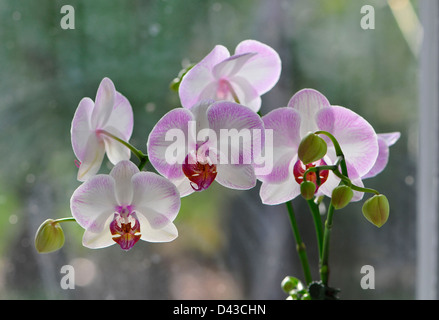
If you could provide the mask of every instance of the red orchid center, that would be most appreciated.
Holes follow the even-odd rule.
[[[326,165],[325,161],[322,159],[313,163],[305,165],[299,159],[295,164],[293,170],[293,172],[295,179],[298,184],[300,184],[304,181],[304,177],[303,176],[306,170],[307,170],[312,167],[324,165]],[[308,172],[306,176],[306,180],[309,181],[313,182],[316,186],[316,192],[321,185],[326,182],[327,178],[328,178],[329,172],[328,170],[320,170],[319,172],[320,184],[317,183],[317,173],[315,172]]]
[[[141,235],[140,228],[140,224],[135,214],[132,210],[132,206],[117,206],[116,209],[113,220],[110,224],[110,229],[112,236],[113,240],[120,245],[121,249],[128,250],[132,248],[136,242],[140,239]]]
[[[196,191],[201,191],[207,189],[212,183],[215,179],[217,174],[217,169],[215,163],[214,165],[208,156],[193,152],[187,155],[184,163],[182,167],[183,172],[190,181],[192,188]]]

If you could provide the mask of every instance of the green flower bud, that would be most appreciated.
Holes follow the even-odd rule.
[[[47,253],[55,251],[61,248],[64,244],[65,239],[63,231],[59,223],[52,219],[48,219],[42,223],[37,231],[35,239],[35,244],[36,250],[40,253]]]
[[[351,200],[353,196],[353,192],[351,188],[349,186],[345,185],[340,185],[335,188],[332,192],[331,201],[331,203],[335,209],[341,209],[348,205]]]
[[[325,141],[317,135],[313,133],[310,133],[304,137],[301,142],[298,149],[298,156],[301,161],[306,165],[321,159],[326,154],[327,150],[327,145]]]
[[[371,198],[366,201],[365,202],[362,209],[363,214],[366,218],[369,221],[376,226],[380,227],[385,224],[389,216],[389,211],[390,211],[388,199],[384,195],[380,194],[381,195],[375,195]]]
[[[290,276],[288,276],[284,278],[281,284],[282,289],[287,293],[289,294],[294,290],[302,290],[303,288],[303,286],[301,282],[298,278]]]
[[[314,196],[316,190],[316,186],[313,182],[309,181],[305,181],[300,184],[300,189],[302,197],[307,200],[311,200]]]

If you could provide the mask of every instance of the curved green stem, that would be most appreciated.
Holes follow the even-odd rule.
[[[140,171],[141,170],[142,170],[145,165],[148,161],[148,156],[144,154],[144,153],[133,146],[129,143],[112,134],[107,131],[103,130],[99,130],[99,133],[106,135],[111,138],[117,141],[125,146],[129,149],[130,149],[133,154],[140,160],[140,164],[138,166]]]
[[[310,172],[318,172],[322,170],[330,170],[347,185],[356,191],[368,193],[373,193],[377,195],[381,194],[376,190],[369,188],[361,187],[354,185],[350,179],[346,176],[341,173],[338,169],[338,165],[323,165],[325,166],[321,166],[311,167],[306,170],[303,176],[304,176],[304,182],[306,179],[306,175]]]
[[[76,222],[76,219],[72,217],[68,217],[66,218],[62,218],[54,220],[55,223],[63,222],[67,222],[72,221]]]
[[[293,232],[296,242],[296,247],[305,277],[305,281],[306,285],[310,284],[312,282],[312,278],[311,274],[308,260],[306,252],[306,247],[301,238],[300,235],[294,212],[293,207],[290,201],[285,203],[287,208]]]
[[[334,136],[330,133],[326,131],[320,130],[322,131],[316,131],[315,134],[323,134],[330,138],[334,146],[337,158],[338,157],[342,157],[340,164],[342,171],[343,175],[348,176],[346,162],[344,158],[344,155],[338,142]]]
[[[326,219],[323,241],[323,249],[321,257],[320,273],[321,277],[322,284],[326,286],[328,285],[329,270],[329,266],[328,262],[329,258],[329,253],[330,237],[332,229],[333,219],[334,207],[330,203],[328,210],[327,221]]]
[[[323,243],[323,227],[319,209],[317,204],[311,199],[312,200],[307,200],[313,219],[316,232],[317,241],[319,253],[319,257],[321,257],[322,253]]]

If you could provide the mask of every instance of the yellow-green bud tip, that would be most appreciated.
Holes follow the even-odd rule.
[[[331,203],[335,209],[341,209],[348,205],[350,201],[351,201],[353,196],[353,192],[351,188],[349,186],[345,185],[340,185],[335,188],[332,192],[331,201]]]
[[[35,240],[35,246],[36,250],[40,253],[49,253],[55,251],[59,249],[64,245],[65,239],[63,231],[59,223],[52,219],[48,219],[42,223],[38,229],[36,233]]]
[[[314,162],[323,158],[327,151],[327,144],[322,138],[317,135],[313,133],[308,133],[302,140],[299,146],[298,151],[298,157],[305,165]]]
[[[365,202],[362,209],[363,214],[366,218],[369,221],[376,226],[380,227],[385,224],[388,219],[390,210],[389,203],[387,199],[384,195],[380,194],[381,195],[375,195],[366,201]]]

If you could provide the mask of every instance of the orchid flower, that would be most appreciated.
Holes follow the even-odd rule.
[[[180,208],[180,195],[174,184],[163,177],[151,172],[140,172],[136,165],[126,159],[115,165],[109,174],[100,174],[92,177],[76,189],[71,198],[71,211],[78,224],[84,228],[83,245],[89,248],[103,248],[118,243],[123,250],[130,250],[139,239],[151,242],[168,242],[176,238],[178,234],[176,227],[172,222],[175,218]]]
[[[261,95],[272,89],[279,79],[281,71],[281,61],[279,56],[276,51],[267,45],[254,40],[245,40],[238,44],[235,50],[235,54],[231,57],[228,49],[221,45],[216,45],[212,51],[203,59],[191,69],[187,73],[183,78],[179,88],[179,96],[183,107],[187,108],[191,108],[199,102],[206,99],[223,100],[233,101],[246,106],[257,112],[261,106]]]
[[[116,91],[113,83],[109,78],[104,78],[101,82],[98,89],[95,101],[87,97],[83,98],[80,102],[75,113],[72,123],[71,130],[71,141],[74,152],[80,163],[77,178],[80,181],[84,181],[98,172],[103,160],[105,153],[112,164],[116,164],[122,160],[128,160],[130,157],[130,150],[110,136],[112,135],[127,142],[131,136],[133,128],[133,113],[132,108],[129,102],[123,95]]]
[[[263,122],[259,116],[247,107],[228,101],[217,102],[210,100],[201,102],[190,109],[180,108],[173,109],[161,118],[150,133],[147,144],[149,160],[158,172],[175,183],[182,196],[207,189],[215,180],[220,184],[229,188],[242,190],[253,188],[256,184],[256,178],[252,162],[259,154],[265,141]],[[244,135],[247,133],[251,135],[249,141],[239,142],[240,135]],[[254,144],[261,148],[253,148]]]
[[[287,107],[280,108],[272,111],[263,117],[266,130],[273,130],[274,141],[273,148],[274,166],[270,172],[257,169],[257,178],[263,182],[259,193],[263,203],[273,205],[283,203],[293,199],[300,194],[300,184],[303,180],[303,175],[306,169],[317,165],[331,165],[337,162],[337,157],[333,144],[327,137],[323,137],[329,146],[326,155],[320,160],[305,166],[298,158],[297,153],[300,142],[308,133],[320,130],[329,132],[337,139],[344,154],[349,178],[356,186],[363,187],[362,179],[374,176],[381,172],[387,164],[389,146],[396,142],[401,134],[397,132],[378,135],[370,124],[363,118],[349,109],[339,106],[332,106],[324,95],[314,89],[303,89],[294,95],[289,102]],[[320,185],[316,185],[316,195],[324,195],[331,197],[332,190],[339,184],[340,180],[331,171],[323,170],[320,173]],[[355,191],[351,201],[358,201],[363,197],[363,193]],[[316,183],[317,178],[314,172],[306,178]]]

